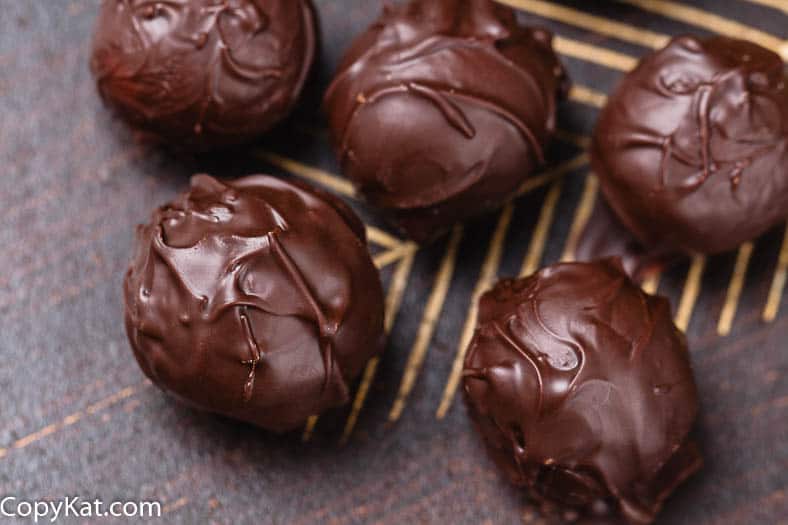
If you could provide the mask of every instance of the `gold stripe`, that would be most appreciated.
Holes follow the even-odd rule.
[[[589,158],[587,153],[584,152],[571,159],[550,169],[539,175],[530,179],[523,184],[516,194],[516,199],[546,184],[564,176],[570,172],[579,169],[588,164]]]
[[[539,216],[538,222],[534,230],[528,252],[525,258],[519,276],[524,277],[530,275],[538,269],[542,258],[548,234],[554,218],[556,207],[562,191],[563,182],[559,180],[553,184],[546,197]]]
[[[540,0],[497,0],[504,4],[527,11],[542,17],[551,19],[579,27],[620,40],[651,48],[660,48],[667,44],[670,37],[663,34],[589,14],[553,3]]]
[[[769,292],[766,304],[763,312],[762,317],[765,322],[771,322],[775,320],[779,311],[780,305],[788,274],[788,226],[786,228],[778,262]]]
[[[396,248],[402,246],[402,241],[382,230],[372,226],[366,226],[366,231],[367,237],[371,242],[389,248]]]
[[[591,216],[596,200],[598,192],[598,179],[593,173],[589,173],[586,178],[584,189],[573,219],[561,259],[564,262],[572,262],[576,260],[576,251],[582,234]]]
[[[393,422],[398,420],[404,409],[406,401],[416,381],[430,344],[433,333],[440,316],[450,284],[463,231],[460,226],[456,226],[453,231],[424,312],[417,336],[408,359],[399,390],[388,417],[389,421]]]
[[[754,246],[752,242],[745,242],[739,249],[733,272],[726,295],[726,298],[720,316],[718,324],[717,331],[720,336],[726,336],[730,333],[735,316],[748,269]]]
[[[400,246],[376,255],[372,258],[375,265],[379,270],[401,259],[405,256],[417,250],[417,247],[415,243],[410,242],[404,243]]]
[[[556,51],[561,54],[584,61],[591,62],[613,69],[626,72],[634,68],[637,63],[637,59],[631,56],[608,49],[561,36],[555,36],[553,43]]]
[[[319,169],[288,158],[272,152],[258,150],[254,154],[271,164],[302,178],[315,182],[348,197],[355,198],[356,194],[355,188],[349,181],[338,176]]]
[[[603,108],[607,101],[607,96],[605,93],[583,85],[574,84],[570,90],[569,97],[573,101],[597,108]]]
[[[584,150],[588,149],[591,142],[590,137],[565,130],[560,129],[555,131],[555,137],[560,140],[571,143],[580,148]]]
[[[641,285],[642,290],[649,294],[653,295],[657,293],[661,279],[661,272],[653,272],[647,276]]]
[[[479,298],[492,284],[497,275],[503,253],[503,247],[506,236],[513,215],[514,207],[510,203],[502,211],[492,237],[477,281],[470,299],[470,303],[461,335],[456,356],[436,414],[436,419],[443,419],[447,413],[451,405],[460,381],[466,351],[472,337],[476,320]]]
[[[168,513],[173,512],[185,506],[189,503],[189,499],[186,497],[181,497],[170,505],[166,505],[162,507],[162,513],[164,514]]]
[[[410,273],[415,259],[416,250],[401,260],[396,269],[387,295],[385,309],[386,314],[385,323],[385,330],[387,334],[391,331],[401,306]],[[340,445],[346,444],[352,433],[364,404],[370,388],[374,380],[380,359],[380,357],[374,357],[367,365],[352,405],[351,412],[346,421],[340,441]]]
[[[768,33],[752,27],[688,5],[666,0],[620,0],[648,11],[692,25],[698,26],[720,34],[735,38],[750,40],[781,55],[784,60],[788,59],[788,48],[786,42]]]
[[[88,406],[85,410],[77,412],[67,416],[60,421],[46,426],[28,435],[18,439],[7,448],[0,448],[0,460],[9,453],[11,449],[22,449],[48,436],[56,433],[78,422],[87,416],[95,414],[121,402],[136,394],[142,386],[150,383],[146,381],[140,385],[125,388],[99,401]]]
[[[788,3],[785,2],[785,0],[744,0],[746,1],[757,4],[783,11],[784,13],[788,14]]]
[[[311,438],[319,418],[316,414],[308,418],[302,435],[302,442],[307,443]]]
[[[681,330],[686,332],[700,291],[703,274],[707,258],[703,255],[694,255],[686,280],[675,319],[675,323]]]

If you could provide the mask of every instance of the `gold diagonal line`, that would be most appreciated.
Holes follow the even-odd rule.
[[[714,32],[735,38],[750,40],[781,55],[784,60],[788,59],[788,48],[786,42],[775,36],[755,28],[688,5],[666,0],[619,0],[645,10],[692,25],[704,28]]]
[[[366,231],[368,240],[386,248],[398,248],[404,243],[399,239],[380,229],[373,226],[366,226]]]
[[[576,133],[561,129],[557,129],[555,133],[555,137],[560,140],[571,143],[581,149],[586,150],[589,148],[591,140],[589,136]]]
[[[768,295],[766,304],[763,311],[762,317],[765,322],[771,322],[775,320],[779,310],[782,297],[788,275],[788,225],[785,232],[776,269]]]
[[[165,514],[173,512],[185,506],[189,503],[189,498],[185,497],[182,497],[177,500],[171,504],[166,505],[162,507],[162,513]]]
[[[784,0],[744,0],[746,1],[768,7],[783,11],[784,13],[788,14],[788,3]]]
[[[299,177],[316,182],[341,194],[352,198],[356,198],[356,191],[352,184],[347,180],[325,171],[299,162],[269,151],[261,151],[259,150],[254,153],[267,162]]]
[[[737,256],[734,268],[718,323],[717,331],[720,336],[726,336],[730,333],[735,316],[748,269],[749,264],[754,247],[753,242],[746,242],[740,246]]]
[[[682,331],[686,332],[690,322],[693,310],[700,292],[703,274],[706,262],[706,256],[702,255],[695,255],[692,259],[691,265],[687,275],[684,287],[677,312],[675,318],[675,323]]]
[[[570,100],[597,108],[603,108],[607,101],[607,95],[602,92],[586,86],[576,84],[570,89],[569,96]]]
[[[64,429],[73,425],[88,416],[93,415],[115,405],[139,392],[142,387],[150,383],[146,381],[140,385],[127,387],[117,392],[90,405],[85,409],[67,416],[58,422],[46,426],[28,435],[18,439],[6,448],[0,448],[0,460],[13,450],[22,449],[46,437],[54,434]]]
[[[320,417],[316,415],[311,415],[307,420],[302,436],[302,442],[307,443],[311,438],[319,418]]]
[[[457,353],[453,362],[449,377],[436,413],[436,419],[443,419],[447,413],[451,405],[460,381],[466,351],[472,337],[476,320],[479,298],[493,283],[498,271],[503,252],[503,246],[512,217],[514,208],[512,204],[508,204],[502,211],[489,245],[487,253],[481,269],[480,274],[471,296],[469,307],[460,337]]]
[[[668,43],[670,36],[590,14],[550,2],[539,0],[497,0],[500,2],[529,12],[539,16],[579,27],[623,41],[651,48],[660,48]]]
[[[647,293],[653,295],[657,293],[661,279],[661,272],[653,272],[648,275],[641,285],[642,290]]]
[[[432,336],[440,316],[450,284],[463,231],[460,226],[456,226],[453,230],[452,234],[421,321],[417,336],[408,359],[398,393],[389,414],[389,421],[393,422],[398,420],[405,406],[406,401],[416,381],[427,353]]]
[[[416,252],[415,250],[399,262],[391,282],[387,296],[385,308],[386,313],[385,326],[386,335],[391,332],[401,305],[415,258]],[[370,388],[374,380],[381,357],[374,357],[367,365],[364,372],[349,415],[344,427],[340,441],[340,445],[346,444],[352,434],[360,413],[363,407]]]
[[[553,184],[548,193],[543,204],[537,224],[534,230],[531,242],[520,272],[521,277],[529,276],[537,270],[541,261],[550,228],[553,222],[556,207],[561,194],[563,184],[561,179]]]
[[[417,250],[417,244],[410,242],[404,243],[400,246],[379,254],[373,257],[373,261],[375,265],[379,270],[391,264],[400,260],[409,254]]]
[[[561,259],[564,262],[572,262],[576,260],[576,252],[582,234],[591,216],[596,200],[598,193],[598,179],[593,173],[589,173],[586,178],[584,188],[572,222],[563,253]]]
[[[516,197],[520,197],[550,182],[552,182],[570,172],[581,168],[589,163],[589,158],[587,152],[583,152],[575,157],[546,171],[541,174],[526,181],[517,192]]]
[[[598,64],[608,68],[623,71],[628,71],[634,68],[637,63],[637,59],[631,56],[605,48],[557,35],[553,38],[554,49],[560,54],[581,60]]]

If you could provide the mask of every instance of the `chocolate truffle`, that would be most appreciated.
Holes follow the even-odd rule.
[[[544,149],[555,129],[556,101],[566,95],[569,82],[551,46],[552,35],[545,30],[520,27],[513,10],[489,0],[416,0],[402,6],[385,8],[382,17],[351,45],[324,100],[342,170],[372,204],[384,210],[403,231],[418,242],[428,240],[447,230],[454,223],[494,208],[511,198],[536,167],[544,163]]]
[[[703,39],[685,36],[674,38],[665,48],[644,58],[622,81],[601,114],[593,139],[592,160],[608,203],[625,226],[647,247],[663,251],[714,253],[730,250],[757,236],[788,216],[788,93],[782,61],[778,55],[750,42],[722,37]]]
[[[383,303],[380,279],[367,251],[364,226],[347,206],[331,196],[260,174],[224,183],[203,174],[193,177],[190,191],[154,212],[150,224],[138,227],[136,253],[124,281],[125,323],[134,354],[145,374],[158,386],[194,406],[280,432],[295,428],[312,415],[347,402],[350,381],[358,375],[367,361],[381,350],[383,329]]]
[[[139,0],[104,0],[98,18],[93,46],[91,65],[101,96],[147,138],[186,150],[205,150],[248,142],[267,131],[289,113],[302,89],[315,54],[316,36],[314,12],[309,0],[189,0],[167,1]]]
[[[471,413],[495,460],[504,468],[514,483],[525,487],[531,497],[542,504],[545,511],[561,511],[567,518],[604,516],[636,523],[651,523],[670,491],[701,466],[701,457],[688,436],[699,406],[684,335],[673,324],[667,299],[646,294],[629,279],[616,258],[591,263],[554,264],[525,279],[501,281],[481,298],[476,332],[470,344],[464,364],[464,389]]]

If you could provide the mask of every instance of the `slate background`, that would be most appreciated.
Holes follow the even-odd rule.
[[[0,0],[0,459],[0,494],[29,499],[75,495],[113,499],[160,499],[166,504],[162,523],[541,523],[525,499],[497,474],[470,428],[463,403],[455,402],[444,421],[435,421],[435,411],[455,356],[468,305],[498,215],[493,214],[467,226],[443,308],[424,361],[400,419],[392,424],[388,419],[447,241],[419,250],[390,342],[350,443],[341,448],[337,442],[349,410],[339,410],[320,419],[308,444],[302,444],[300,432],[280,437],[179,406],[147,383],[134,363],[123,332],[120,285],[130,252],[133,226],[186,185],[191,172],[204,171],[227,177],[266,171],[289,176],[281,167],[267,165],[255,151],[270,150],[333,174],[338,171],[325,136],[318,101],[345,46],[379,13],[380,1],[316,0],[323,32],[323,50],[308,96],[292,119],[259,145],[242,154],[184,159],[136,145],[127,130],[100,105],[88,69],[89,40],[98,0]],[[671,498],[658,524],[786,523],[788,470],[788,348],[788,303],[768,325],[760,319],[783,239],[782,226],[757,241],[730,336],[718,336],[716,327],[736,258],[735,253],[709,259],[688,331],[703,409],[695,434],[704,451],[707,466]],[[519,200],[504,248],[499,275],[516,274],[529,245],[547,188],[540,188]],[[710,0],[691,4],[767,32],[785,41],[788,36],[788,15],[755,2]],[[563,5],[667,34],[709,31],[618,3],[572,1]],[[541,262],[555,262],[561,255],[588,167],[567,174]],[[524,12],[523,20],[549,27],[557,34],[638,57],[648,49]],[[574,81],[606,93],[612,89],[622,72],[577,58],[563,58]],[[560,128],[578,134],[589,134],[599,109],[570,100],[561,110]],[[684,290],[687,264],[664,275],[660,288],[676,305]],[[550,157],[556,164],[578,153],[576,146],[558,141]],[[363,204],[351,201],[368,223],[385,228]],[[391,280],[393,265],[382,270],[387,285]]]

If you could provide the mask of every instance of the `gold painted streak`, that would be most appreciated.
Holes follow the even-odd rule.
[[[82,411],[79,411],[67,416],[60,421],[46,426],[28,435],[18,439],[6,448],[0,448],[0,460],[13,450],[17,450],[22,449],[46,437],[54,434],[77,423],[86,417],[97,413],[109,408],[134,395],[140,391],[142,387],[150,384],[147,380],[139,385],[127,387],[90,405]]]
[[[402,259],[410,254],[415,252],[418,249],[416,244],[411,242],[406,242],[400,246],[379,254],[373,257],[373,262],[378,269],[382,269],[391,264]]]
[[[563,183],[560,179],[559,181],[554,182],[548,193],[543,204],[538,221],[533,233],[531,242],[520,272],[520,277],[525,277],[530,275],[535,272],[538,268],[542,258],[548,234],[554,218],[556,207],[562,191]]]
[[[553,42],[553,46],[556,51],[561,54],[584,61],[591,62],[613,69],[626,72],[634,68],[637,63],[637,59],[629,55],[621,53],[608,49],[558,35],[555,35]]]
[[[313,434],[314,430],[319,418],[317,415],[313,415],[308,418],[301,438],[304,443],[308,442],[311,438]]]
[[[589,14],[553,3],[540,0],[497,0],[502,3],[535,14],[539,16],[582,28],[623,41],[650,48],[658,49],[666,45],[671,37],[667,35]]]
[[[415,258],[416,249],[400,261],[393,276],[386,299],[385,310],[386,314],[384,330],[388,335],[392,329],[401,305]],[[340,438],[340,445],[346,444],[353,432],[371,386],[374,381],[381,357],[377,356],[370,360],[365,369],[349,415]]]
[[[563,253],[561,259],[562,262],[572,262],[576,260],[576,252],[582,233],[589,221],[597,198],[599,183],[595,174],[589,173],[586,178],[584,188],[572,222]]]
[[[452,277],[463,231],[461,226],[455,226],[453,231],[424,312],[417,336],[408,359],[399,390],[389,414],[388,420],[395,423],[401,415],[408,397],[418,376],[425,357],[435,328],[439,319]]]
[[[543,173],[526,181],[520,188],[516,194],[516,199],[546,184],[562,177],[574,170],[579,169],[588,164],[589,160],[589,156],[585,151],[575,157],[546,171]]]
[[[397,248],[403,245],[403,241],[376,227],[367,225],[366,228],[366,232],[368,240],[382,246],[389,248]]]
[[[560,140],[567,142],[569,142],[582,149],[585,150],[589,147],[591,142],[590,138],[586,135],[579,134],[565,130],[560,129],[555,131],[555,137]]]
[[[570,90],[569,95],[570,100],[600,109],[604,107],[607,101],[607,95],[602,92],[586,86],[577,84],[574,84]]]
[[[731,37],[736,38],[750,40],[781,55],[784,60],[788,60],[788,42],[768,33],[742,23],[684,4],[667,0],[619,0],[650,12]]]
[[[436,419],[443,419],[449,410],[459,384],[466,352],[472,337],[478,311],[478,299],[492,284],[497,275],[503,253],[503,246],[513,214],[514,208],[513,204],[507,204],[502,211],[490,242],[479,276],[472,293],[468,310],[459,341],[457,353],[452,365],[451,371],[436,413]]]
[[[185,506],[189,503],[189,498],[185,497],[182,497],[177,500],[171,504],[166,505],[162,507],[162,514],[170,513],[175,511]]]
[[[737,256],[732,276],[727,291],[725,301],[723,305],[717,327],[717,331],[720,336],[727,336],[731,331],[743,287],[754,247],[753,242],[746,242],[740,246]]]
[[[641,285],[642,290],[647,293],[653,295],[657,293],[661,279],[661,272],[654,272],[648,275]]]
[[[269,163],[300,177],[317,183],[333,190],[342,195],[352,198],[356,198],[357,196],[355,189],[349,181],[320,169],[302,163],[269,151],[259,150],[254,154]]]
[[[785,231],[784,239],[782,244],[778,262],[768,295],[766,304],[763,311],[762,318],[764,322],[773,322],[776,318],[779,311],[780,305],[788,274],[788,225]]]
[[[788,14],[788,3],[784,0],[743,0],[749,2],[772,8],[783,11],[784,13]]]
[[[699,295],[702,278],[706,263],[706,256],[702,255],[693,256],[691,265],[686,278],[685,284],[675,318],[675,323],[681,331],[686,332],[690,322],[693,311]]]

